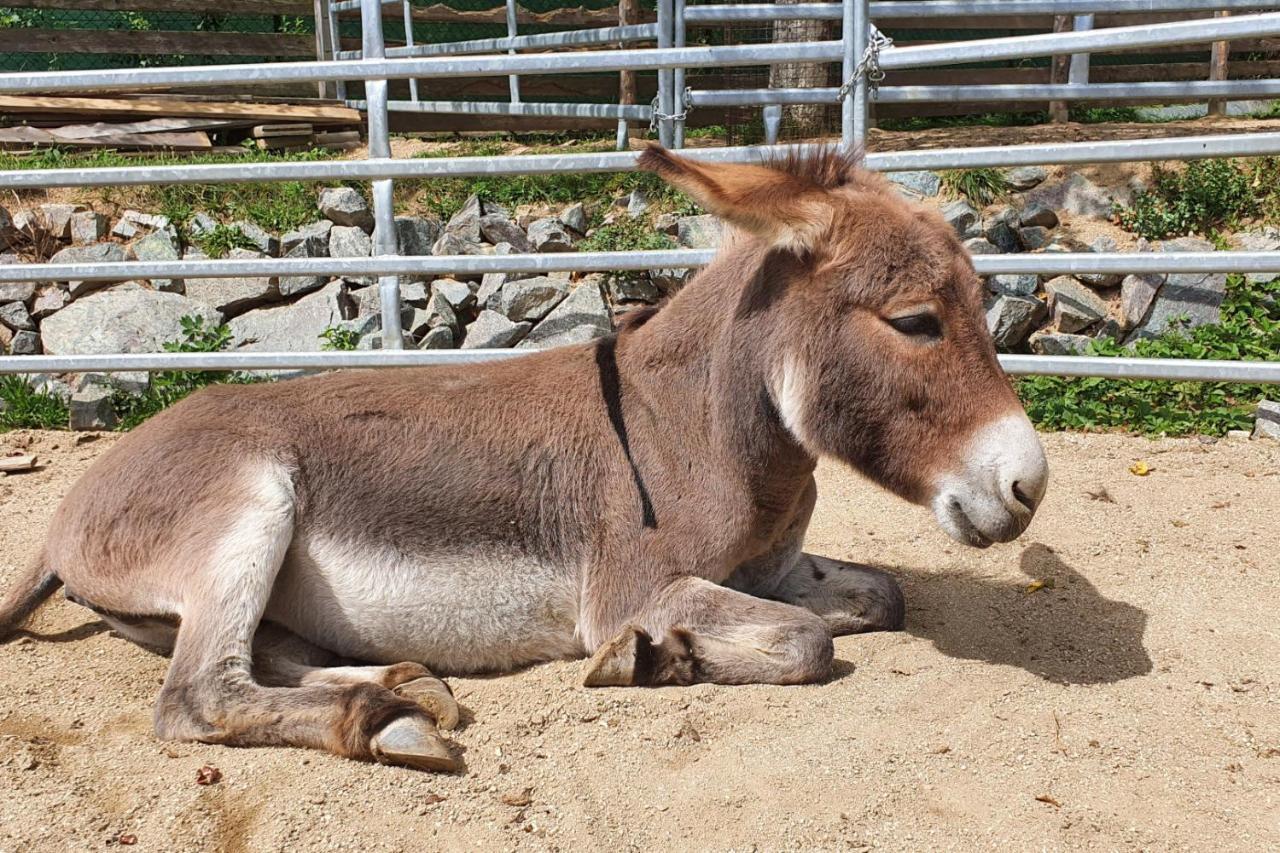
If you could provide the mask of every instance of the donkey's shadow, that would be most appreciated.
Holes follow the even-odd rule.
[[[1113,683],[1149,673],[1154,666],[1142,642],[1148,614],[1131,604],[1105,598],[1092,584],[1043,544],[1032,544],[1023,551],[1019,563],[1027,581],[1014,583],[977,577],[964,573],[934,573],[907,567],[886,567],[903,585],[908,605],[906,632],[928,640],[944,655],[1019,667],[1049,681],[1066,684]],[[1028,589],[1036,580],[1045,584],[1032,592]]]

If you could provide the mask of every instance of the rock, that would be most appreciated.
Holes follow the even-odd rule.
[[[559,214],[559,220],[564,226],[579,235],[585,235],[588,227],[585,209],[583,203],[574,203]]]
[[[22,281],[20,282],[0,282],[0,303],[15,302],[30,303],[36,291],[36,282]],[[23,261],[15,254],[1,254],[0,259],[0,266],[19,264]]]
[[[479,218],[480,233],[484,240],[492,244],[509,243],[515,252],[524,253],[534,252],[534,247],[530,240],[515,222],[505,216],[498,214],[485,214]]]
[[[427,330],[439,327],[446,327],[453,331],[461,331],[462,325],[451,305],[438,293],[432,295],[425,308],[415,309],[408,324],[408,330],[414,338],[420,338]]]
[[[455,312],[463,312],[473,307],[477,301],[477,295],[473,293],[468,285],[463,282],[452,279],[435,279],[431,284],[431,291],[433,295],[437,294],[449,304]]]
[[[417,307],[425,307],[429,298],[429,294],[426,283],[421,281],[402,282],[400,286],[401,302],[413,305]]]
[[[649,201],[641,189],[634,189],[629,195],[626,206],[626,211],[629,217],[634,218],[642,216],[649,207]]]
[[[1005,170],[1004,175],[1006,183],[1011,189],[1021,192],[1034,188],[1046,180],[1048,173],[1045,168],[1038,166],[1025,166]]]
[[[424,256],[432,254],[432,247],[441,232],[440,223],[436,220],[413,216],[394,218],[400,253],[404,255]]]
[[[330,232],[328,248],[328,256],[337,258],[360,257],[368,257],[372,255],[373,245],[370,236],[362,229],[356,226],[335,225]]]
[[[689,268],[664,268],[647,271],[650,282],[664,295],[669,295],[682,288],[687,281],[692,278],[696,270]]]
[[[518,348],[541,348],[581,342],[604,336],[612,331],[610,312],[602,293],[603,276],[594,274],[584,278],[574,290],[544,319],[532,330]]]
[[[230,318],[279,298],[279,290],[274,280],[268,277],[239,277],[235,278],[194,278],[185,280],[185,292],[187,297]],[[237,248],[229,253],[229,259],[248,259],[266,257],[262,252]]]
[[[1068,333],[1073,333],[1083,329],[1104,318],[1107,313],[1107,303],[1090,289],[1071,276],[1059,276],[1046,282],[1044,286],[1058,331]]]
[[[1235,240],[1237,248],[1243,251],[1254,252],[1280,252],[1280,230],[1273,228],[1268,228],[1261,232],[1244,232],[1236,235]],[[1270,282],[1280,276],[1280,269],[1268,272],[1256,272],[1246,274],[1246,280],[1252,284],[1261,284]]]
[[[614,303],[623,302],[640,302],[651,304],[658,302],[662,297],[662,292],[650,281],[648,277],[636,274],[626,275],[609,275],[606,279],[606,285],[610,298]]]
[[[1159,251],[1170,252],[1212,252],[1217,249],[1211,241],[1201,238],[1189,236],[1165,240],[1160,243]],[[1094,251],[1101,251],[1099,248]]]
[[[528,230],[528,238],[537,252],[541,253],[564,252],[573,251],[573,240],[569,232],[558,219],[548,218],[542,218],[531,223]]]
[[[1136,327],[1128,340],[1157,336],[1174,326],[1187,329],[1218,323],[1221,318],[1221,305],[1225,297],[1226,279],[1225,274],[1209,273],[1172,273],[1167,276],[1164,284],[1155,296],[1150,312],[1140,326]]]
[[[464,203],[462,207],[452,216],[443,228],[442,235],[446,234],[451,235],[460,241],[468,243],[479,243],[481,239],[480,218],[484,215],[485,211],[479,197],[472,194]],[[436,254],[443,254],[437,250]]]
[[[499,310],[501,290],[508,280],[516,280],[512,274],[506,273],[488,273],[483,276],[481,283],[475,294],[477,305],[481,310]]]
[[[134,224],[123,218],[121,218],[111,230],[111,235],[126,240],[131,240],[143,232]]]
[[[31,314],[35,319],[40,320],[64,308],[70,301],[66,291],[54,285],[49,285],[40,290],[31,307]]]
[[[326,255],[333,222],[326,220],[319,220],[284,234],[280,241],[280,249],[287,258],[290,252],[301,244],[306,243],[309,247],[306,251],[311,252],[303,257],[321,257]]]
[[[677,240],[681,246],[698,249],[714,249],[719,247],[723,239],[723,225],[719,218],[709,214],[680,217],[677,221]]]
[[[522,340],[533,326],[529,322],[513,322],[501,313],[486,309],[480,312],[476,319],[468,327],[460,349],[481,349],[510,347]]]
[[[438,326],[429,329],[422,335],[417,345],[420,350],[449,349],[454,348],[455,334],[448,326]]]
[[[16,238],[16,229],[11,215],[7,209],[0,205],[0,248],[5,248]]]
[[[1163,274],[1150,273],[1148,274],[1132,274],[1124,277],[1121,283],[1120,314],[1120,327],[1126,330],[1134,328],[1141,324],[1157,293],[1166,279]]]
[[[455,234],[445,231],[439,235],[432,247],[432,255],[473,255],[484,254],[482,246],[477,242],[467,241]]]
[[[1280,402],[1265,400],[1259,401],[1255,416],[1255,422],[1251,437],[1255,439],[1262,438],[1269,438],[1275,440],[1280,440]]]
[[[108,386],[95,384],[83,387],[71,395],[69,402],[69,428],[75,431],[100,431],[113,429],[117,423],[116,413],[112,404],[113,392]]]
[[[78,211],[72,214],[69,224],[69,236],[72,243],[76,245],[82,245],[95,243],[107,236],[107,220],[105,216],[94,211]]]
[[[301,275],[299,276],[283,276],[278,279],[277,286],[280,296],[285,299],[317,290],[325,286],[329,279],[323,275]],[[298,242],[282,256],[286,258],[304,258],[327,257],[329,252],[328,241],[323,243],[316,237],[309,237]],[[326,235],[330,235],[333,229],[325,229]]]
[[[1079,280],[1095,288],[1107,288],[1117,286],[1121,281],[1124,275],[1115,273],[1080,273],[1075,276]],[[1118,248],[1114,239],[1108,236],[1099,236],[1085,250],[1092,253],[1116,253]]]
[[[1022,246],[1016,231],[1017,213],[1011,209],[1005,209],[983,221],[983,232],[986,239],[1004,253],[1016,253],[1021,251]]]
[[[367,232],[371,232],[374,225],[373,216],[363,196],[352,187],[323,188],[319,196],[318,207],[324,217],[337,225],[358,227]]]
[[[975,237],[963,241],[964,248],[972,255],[1000,254],[1000,249],[983,237]]]
[[[138,395],[144,393],[150,386],[150,375],[144,371],[129,371],[131,372],[99,373],[85,373],[79,375],[75,390],[83,390],[95,385],[121,391],[128,394]]]
[[[24,303],[20,302],[13,302],[0,305],[0,322],[15,332],[24,330],[35,331],[37,327],[35,322]]]
[[[208,234],[212,232],[217,228],[218,222],[212,217],[206,213],[202,212],[197,212],[191,216],[187,224],[187,231],[193,237],[200,237]]]
[[[124,249],[118,243],[105,242],[81,246],[73,246],[65,248],[54,254],[49,260],[50,264],[69,263],[99,263],[122,262],[126,259]],[[72,299],[107,286],[113,282],[107,281],[69,281],[69,294]]]
[[[138,289],[92,293],[42,320],[41,333],[45,352],[56,355],[74,353],[89,354],[161,351],[164,343],[179,339],[182,332],[180,320],[185,316],[203,317],[208,325],[216,325],[223,319],[216,310],[179,294]]]
[[[991,276],[987,280],[987,289],[993,293],[1003,295],[1029,296],[1035,293],[1039,282],[1038,276],[1034,274],[1000,274]]]
[[[900,172],[890,172],[885,175],[890,181],[914,195],[921,197],[933,197],[939,194],[941,187],[941,179],[936,173],[928,171],[904,171]]]
[[[40,334],[36,332],[23,330],[15,333],[8,349],[12,355],[38,355],[42,353],[42,340]]]
[[[944,219],[953,229],[962,240],[980,235],[979,220],[979,213],[967,200],[960,199],[948,203],[941,208],[940,212]]]
[[[236,349],[271,351],[314,351],[319,349],[321,335],[328,328],[345,328],[363,334],[374,328],[378,320],[377,314],[360,318],[358,323],[349,323],[347,315],[354,314],[354,308],[345,297],[344,285],[340,280],[336,280],[290,304],[258,309],[232,319],[229,324]]]
[[[179,260],[181,256],[176,232],[169,227],[156,230],[134,242],[129,248],[128,253],[134,261],[170,261]],[[179,292],[183,290],[182,280],[166,279],[152,279],[152,284],[157,290]],[[71,288],[71,297],[76,298],[80,295],[74,283]]]
[[[535,322],[542,319],[569,294],[569,285],[567,281],[540,276],[507,283],[502,289],[499,304],[501,313],[509,319],[516,322],[525,321]]]
[[[1045,304],[1034,297],[1001,295],[995,298],[990,304],[986,313],[986,321],[996,346],[1008,350],[1024,342],[1028,335],[1043,319],[1047,312]]]
[[[42,228],[46,234],[55,239],[66,240],[70,238],[71,219],[78,209],[79,205],[50,203],[39,205],[39,217]]]
[[[1031,335],[1028,342],[1032,352],[1044,355],[1081,355],[1086,353],[1093,338],[1083,335],[1038,331]]]
[[[344,318],[353,319],[366,325],[369,330],[381,330],[381,296],[379,287],[365,287],[351,292],[339,292],[337,299]],[[400,325],[402,329],[412,329],[416,316],[421,324],[426,322],[426,315],[419,317],[419,312],[429,306],[429,296],[419,306],[404,300],[402,295],[400,310]]]
[[[280,240],[255,223],[249,220],[239,220],[232,223],[231,227],[237,229],[261,252],[266,256],[275,257],[280,252]]]
[[[1023,208],[1018,217],[1020,225],[1026,227],[1034,226],[1049,229],[1057,227],[1059,223],[1059,218],[1053,209],[1041,203],[1034,203]]]
[[[1027,193],[1025,197],[1026,207],[1043,206],[1055,210],[1064,210],[1075,215],[1109,219],[1117,203],[1125,203],[1129,197],[1128,189],[1117,192],[1098,187],[1079,173],[1073,173],[1067,180],[1051,185],[1043,185]]]
[[[1025,250],[1034,251],[1046,248],[1052,242],[1052,233],[1046,227],[1035,226],[1031,227],[1025,227],[1017,229],[1018,238]]]
[[[670,236],[677,236],[678,230],[679,216],[674,213],[667,212],[658,215],[655,219],[653,225],[655,231]]]

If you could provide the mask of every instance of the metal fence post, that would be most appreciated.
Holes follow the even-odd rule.
[[[656,116],[660,144],[668,148],[672,147],[674,137],[671,117],[674,113],[673,76],[670,69],[657,69],[658,92]],[[673,38],[673,0],[657,0],[658,34],[658,49],[671,49]]]
[[[518,33],[517,7],[516,0],[506,0],[506,19],[508,38],[514,39]],[[508,77],[510,98],[511,103],[521,103],[519,76],[513,74]],[[515,48],[508,48],[508,54],[514,56],[517,52]]]
[[[673,100],[675,107],[673,140],[675,148],[684,148],[685,124],[687,105],[685,101],[685,86],[686,69],[678,66],[673,72]],[[686,27],[685,22],[686,0],[673,0],[673,47],[686,47]]]
[[[1090,53],[1078,53],[1071,56],[1068,74],[1068,84],[1073,85],[1087,85],[1089,81],[1090,69]],[[1073,30],[1077,32],[1092,30],[1094,23],[1094,14],[1082,14],[1075,16]]]
[[[336,59],[338,53],[341,49],[341,42],[338,12],[331,1],[327,3],[327,13],[332,53],[328,59]],[[347,95],[346,81],[338,80],[335,84],[335,94],[338,100],[347,100]]]
[[[858,65],[867,49],[870,21],[868,0],[843,0],[842,11],[842,37],[843,41],[842,86],[847,87],[842,103],[841,140],[843,148],[865,148],[868,115],[868,91],[866,75],[858,73]]]
[[[365,80],[365,90],[369,158],[390,158],[388,98],[388,81],[384,79]],[[375,224],[373,239],[375,256],[380,257],[399,254],[398,240],[394,222],[393,180],[386,178],[372,180],[373,209]],[[404,344],[401,320],[399,278],[393,274],[378,278],[380,299],[383,349],[402,349]],[[367,59],[385,57],[380,0],[361,0],[363,56]]]
[[[410,0],[403,0],[403,16],[406,47],[412,47],[415,43],[414,38],[412,9]],[[419,101],[418,82],[416,78],[409,78],[410,101]]]

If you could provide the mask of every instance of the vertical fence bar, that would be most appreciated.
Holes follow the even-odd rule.
[[[391,157],[388,106],[388,83],[386,79],[365,81],[369,158],[387,158]],[[374,222],[374,256],[398,255],[398,241],[394,222],[393,183],[391,179],[372,180]],[[381,312],[383,349],[402,349],[404,344],[400,314],[399,276],[389,275],[378,278]],[[361,7],[363,56],[368,59],[385,57],[385,44],[382,27],[381,0],[362,0]]]
[[[685,137],[685,113],[688,107],[685,103],[686,69],[678,66],[673,72],[673,99],[675,107],[674,113],[677,117],[674,121],[673,143],[676,148],[683,148]],[[685,20],[686,0],[673,0],[673,47],[686,47],[686,25]]]
[[[638,103],[636,71],[622,70],[619,74],[619,105],[630,106]],[[640,13],[638,0],[618,0],[618,26],[632,25],[640,23]],[[618,120],[616,147],[620,152],[629,148],[630,128],[626,120]],[[619,47],[626,47],[625,43],[619,43]]]
[[[330,58],[334,57],[341,48],[340,28],[338,14],[330,1],[327,10],[331,44],[333,53]],[[346,81],[340,80],[335,83],[335,95],[340,100],[347,100]]]
[[[518,33],[517,9],[516,0],[506,0],[506,21],[508,38],[515,38]],[[510,103],[521,103],[520,85],[518,75],[511,75],[508,79],[509,85]],[[517,51],[513,48],[508,50],[508,55],[515,55]]]
[[[674,113],[673,76],[669,69],[659,69],[657,73],[658,93],[657,122],[660,144],[669,148],[673,146],[673,130],[671,117]],[[658,34],[658,49],[667,49],[672,46],[673,36],[673,0],[657,0]]]
[[[1049,79],[1050,84],[1062,84],[1067,82],[1068,71],[1070,59],[1069,55],[1054,55],[1050,58]],[[1070,117],[1067,101],[1050,101],[1049,106],[1050,119],[1052,123],[1066,123]],[[1072,25],[1072,15],[1056,15],[1053,24],[1053,33],[1060,33],[1068,31]]]
[[[318,61],[327,61],[333,58],[334,48],[331,42],[331,35],[329,27],[329,0],[313,0],[313,10],[316,51],[316,57]],[[317,96],[324,99],[331,97],[332,84],[321,81],[317,83]]]
[[[1089,53],[1078,53],[1071,56],[1068,74],[1068,83],[1072,85],[1087,85],[1089,81],[1091,57]],[[1073,30],[1077,32],[1092,30],[1094,25],[1094,14],[1082,14],[1075,16]]]
[[[1229,79],[1228,68],[1228,60],[1230,44],[1226,40],[1212,43],[1209,76],[1210,81]],[[1227,101],[1219,99],[1213,99],[1208,102],[1207,115],[1221,117],[1227,114]],[[1232,12],[1224,10],[1215,13],[1215,17],[1229,17]]]
[[[842,13],[842,35],[844,51],[842,65],[842,86],[851,86],[842,101],[841,130],[841,143],[844,148],[865,147],[868,113],[868,89],[865,74],[854,80],[858,65],[867,48],[870,23],[868,0],[843,0]]]
[[[403,0],[403,15],[405,39],[405,46],[412,47],[415,43],[414,39],[412,7],[410,0]],[[410,101],[419,101],[418,81],[414,78],[409,78]]]

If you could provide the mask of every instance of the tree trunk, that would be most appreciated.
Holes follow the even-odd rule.
[[[821,63],[789,63],[772,66],[769,81],[771,88],[818,88],[828,86],[828,67]],[[797,105],[784,107],[784,122],[792,131],[792,135],[807,137],[822,135],[826,130],[825,125],[826,109],[825,105]],[[828,23],[821,21],[778,20],[774,23],[772,42],[777,43],[788,43],[818,41],[827,39]],[[794,5],[801,0],[776,0],[777,5]]]

